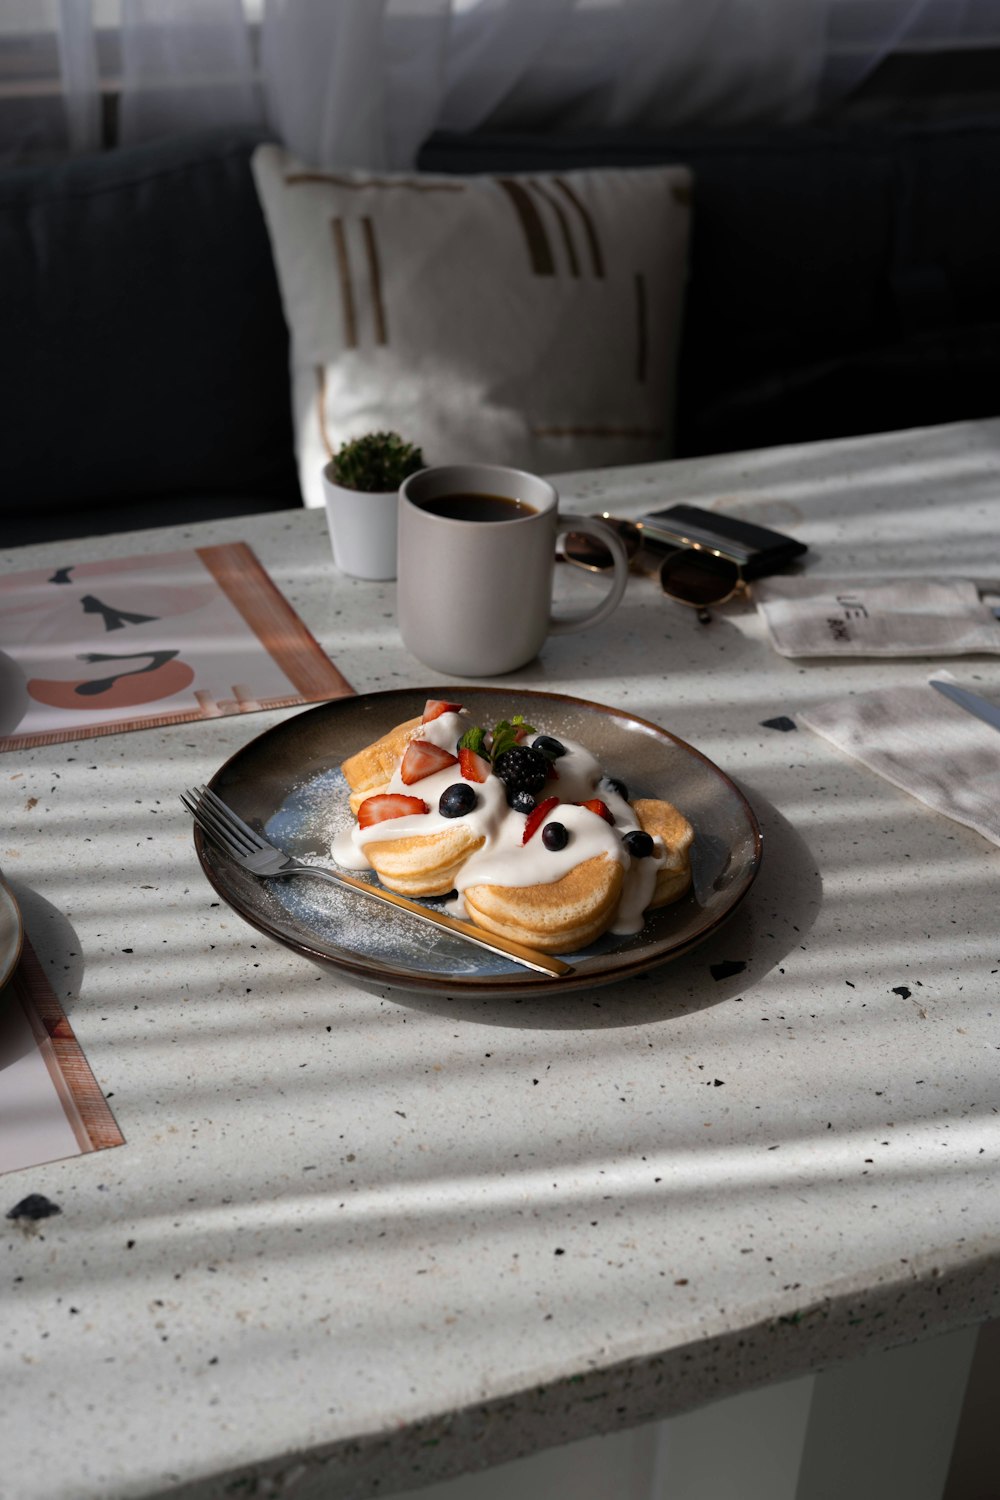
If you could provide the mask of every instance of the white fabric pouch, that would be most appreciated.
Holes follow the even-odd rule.
[[[991,598],[1000,605],[1000,596],[983,595],[974,580],[953,578],[829,579],[796,576],[761,579],[752,584],[753,599],[767,626],[775,651],[787,657],[897,657],[955,655],[981,653],[1000,654],[1000,621],[994,616]]]

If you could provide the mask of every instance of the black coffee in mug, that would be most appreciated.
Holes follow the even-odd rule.
[[[474,492],[454,492],[413,502],[421,509],[431,514],[445,518],[476,522],[497,522],[510,521],[538,514],[536,508],[517,498],[494,494]]]

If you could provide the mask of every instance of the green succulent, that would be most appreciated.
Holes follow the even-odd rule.
[[[421,449],[405,442],[396,432],[374,432],[344,443],[332,459],[332,475],[335,482],[344,488],[367,493],[383,493],[396,490],[405,478],[425,467]]]

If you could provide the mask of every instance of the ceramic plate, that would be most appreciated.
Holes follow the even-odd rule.
[[[23,930],[21,916],[17,903],[7,886],[0,879],[0,990],[5,986],[13,973],[19,959],[23,940]]]
[[[474,722],[489,725],[520,712],[540,731],[576,740],[592,750],[608,774],[624,780],[631,797],[659,797],[675,803],[695,827],[692,891],[681,901],[650,914],[642,933],[628,937],[608,936],[581,953],[565,955],[575,972],[561,979],[540,975],[389,908],[376,908],[364,898],[317,880],[257,881],[207,844],[196,829],[196,849],[207,877],[220,896],[249,923],[303,955],[370,988],[503,995],[579,990],[622,980],[682,954],[718,928],[743,898],[757,874],[761,856],[761,832],[750,806],[729,778],[701,753],[657,725],[590,701],[549,693],[454,685],[379,693],[336,700],[297,714],[253,739],[217,772],[210,785],[244,819],[262,829],[275,845],[297,856],[328,864],[333,835],[352,822],[341,762],[398,724],[421,713],[428,697],[462,702]]]

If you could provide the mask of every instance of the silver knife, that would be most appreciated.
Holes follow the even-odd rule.
[[[930,685],[959,706],[995,729],[1000,730],[1000,707],[977,695],[953,683],[930,678]]]

